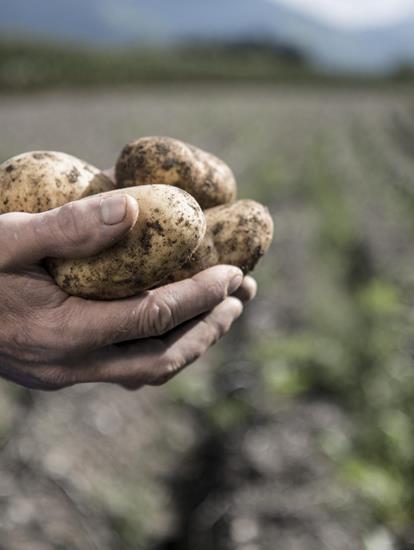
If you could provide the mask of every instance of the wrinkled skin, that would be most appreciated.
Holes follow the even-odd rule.
[[[111,194],[127,194],[138,200],[140,207],[140,215],[135,225],[126,237],[108,249],[95,256],[82,259],[55,259],[48,261],[48,268],[57,284],[66,292],[71,295],[94,299],[112,299],[129,297],[162,283],[170,273],[175,271],[186,262],[199,245],[205,233],[205,220],[202,210],[192,196],[180,189],[164,185],[148,185],[112,191]]]
[[[69,296],[56,285],[42,266],[45,257],[86,257],[97,253],[126,235],[135,224],[139,214],[139,206],[131,196],[119,195],[115,202],[103,203],[113,199],[94,197],[73,202],[40,214],[11,213],[0,216],[0,375],[25,387],[47,390],[54,390],[80,383],[93,382],[111,382],[133,390],[145,385],[158,385],[167,381],[200,356],[223,335],[242,312],[243,304],[254,296],[256,289],[254,281],[243,277],[239,269],[228,266],[218,266],[179,283],[170,284],[129,299],[102,302]]]

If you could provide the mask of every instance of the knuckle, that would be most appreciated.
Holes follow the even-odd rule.
[[[29,389],[47,391],[55,391],[63,388],[65,385],[63,381],[54,371],[53,367],[36,365],[38,366],[29,365],[31,366],[19,368],[19,374],[13,375],[8,378]]]
[[[51,371],[48,376],[49,386],[50,390],[56,390],[61,389],[67,387],[76,383],[75,380],[71,380],[68,375],[63,368],[61,369],[54,369],[52,373]]]
[[[230,329],[231,325],[231,323],[232,322],[228,321],[221,320],[216,323],[215,329],[217,337],[217,340],[221,339]]]
[[[199,359],[209,346],[200,345],[199,343],[194,343],[194,345],[190,346],[183,352],[174,353],[174,355],[166,354],[158,367],[157,373],[152,378],[148,385],[159,386],[166,384],[177,375],[185,368]]]
[[[179,369],[179,365],[170,357],[168,353],[166,353],[159,359],[158,363],[157,368],[154,372],[149,378],[146,384],[153,386],[161,386],[165,384],[170,381]]]
[[[200,274],[193,277],[193,280],[202,288],[206,295],[212,298],[217,302],[221,301],[225,299],[227,295],[227,288],[225,283],[226,282],[219,278],[213,279],[209,278],[207,282],[205,279],[205,275]]]
[[[63,370],[59,370],[53,367],[46,366],[48,367],[40,367],[35,370],[33,374],[33,378],[38,384],[41,389],[49,391],[53,391],[61,389],[66,386],[66,378],[64,374]]]
[[[216,324],[212,324],[206,323],[206,331],[208,331],[208,341],[206,345],[211,346],[218,342],[221,336],[221,333],[218,326]]]
[[[191,348],[187,350],[185,357],[182,357],[177,361],[176,372],[178,372],[184,368],[192,364],[199,359],[208,348],[210,346],[201,346],[200,344],[196,344]]]
[[[88,233],[81,217],[76,214],[76,209],[73,203],[69,203],[60,207],[55,219],[56,223],[56,230],[64,242],[70,245],[76,244],[81,246],[87,244],[91,236]]]
[[[143,313],[140,307],[136,307],[131,310],[125,307],[125,311],[118,315],[116,323],[111,324],[111,339],[118,344],[142,337],[145,337],[145,321]],[[91,337],[94,344],[106,345],[108,342],[103,342],[98,330],[95,334],[95,338],[91,333]]]
[[[206,330],[208,330],[210,335],[210,345],[213,345],[219,341],[226,333],[229,329],[228,323],[227,323],[220,319],[218,319],[213,322],[209,323],[205,321],[206,326]]]
[[[225,283],[221,280],[217,280],[210,282],[210,283],[207,288],[209,294],[214,298],[215,302],[216,303],[220,303],[218,302],[224,301],[227,296],[227,287]]]
[[[50,374],[50,370],[49,367],[39,366],[35,367],[37,368],[32,369],[31,376],[33,379],[33,381],[43,386],[48,386],[53,384],[53,380]]]
[[[175,372],[167,370],[164,371],[159,373],[149,382],[148,381],[148,385],[155,386],[161,386],[166,384],[174,376]]]
[[[175,326],[174,314],[173,309],[166,300],[161,298],[154,292],[150,291],[146,299],[141,320],[142,330],[144,336],[158,336],[164,334],[170,330]]]

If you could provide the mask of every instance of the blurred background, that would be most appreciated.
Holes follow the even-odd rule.
[[[2,382],[0,386],[0,549],[19,550],[407,550],[414,548],[414,253],[414,0],[83,0],[0,0],[0,161],[29,149],[63,150],[105,168],[113,164],[125,143],[143,135],[170,135],[195,144],[220,156],[232,166],[239,180],[239,195],[266,202],[275,217],[276,235],[272,250],[256,271],[261,290],[231,334],[210,353],[167,386],[128,393],[116,387],[87,385],[51,394],[27,391]]]

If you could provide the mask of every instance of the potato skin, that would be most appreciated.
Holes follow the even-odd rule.
[[[253,270],[262,256],[268,251],[273,238],[274,227],[273,221],[267,208],[256,201],[250,200],[240,200],[228,205],[220,206],[209,210],[205,214],[208,227],[212,234],[216,249],[221,263],[227,263],[239,267],[245,274]]]
[[[156,184],[166,184],[176,186],[192,194],[203,209],[209,208],[234,201],[236,194],[236,182],[232,171],[225,163],[213,155],[193,146],[169,137],[146,137],[137,140],[125,146],[116,164],[116,179],[118,187],[127,187],[135,185]]]
[[[68,202],[84,197],[88,195],[113,189],[114,185],[111,180],[90,164],[65,153],[48,151],[33,151],[10,158],[0,165],[0,214],[21,211],[32,213],[38,213],[61,206]]]
[[[273,221],[267,208],[254,200],[240,200],[233,203],[216,207],[205,211],[207,226],[206,234],[200,246],[187,262],[181,268],[171,275],[170,282],[177,281],[190,277],[204,269],[221,263],[237,266],[246,274],[254,269],[261,257],[265,255],[271,244],[274,230]]]
[[[110,193],[127,193],[136,198],[139,204],[139,215],[136,224],[126,237],[110,248],[93,257],[73,260],[61,259],[49,259],[47,263],[49,271],[59,286],[69,294],[85,298],[102,299],[117,299],[131,296],[151,288],[160,283],[171,273],[184,264],[202,241],[206,227],[204,215],[194,198],[182,190],[172,186],[160,185],[152,185],[117,190]]]
[[[207,228],[205,235],[197,249],[185,263],[177,270],[171,273],[163,283],[171,283],[183,280],[189,278],[203,270],[214,266],[220,264],[220,260],[213,238],[211,231]]]

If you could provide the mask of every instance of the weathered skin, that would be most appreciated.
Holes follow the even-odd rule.
[[[163,185],[152,185],[115,190],[111,193],[127,193],[136,198],[139,205],[138,221],[126,238],[98,255],[90,258],[72,260],[58,259],[48,259],[48,268],[58,285],[69,294],[86,298],[101,299],[114,299],[128,297],[151,288],[165,280],[168,275],[183,265],[197,248],[204,237],[206,226],[204,215],[194,198],[187,193],[175,187]]]
[[[204,269],[211,267],[220,263],[237,266],[246,274],[254,269],[261,257],[265,255],[271,244],[273,236],[273,221],[266,207],[252,200],[240,200],[233,203],[209,209],[204,212],[207,224],[206,234],[198,249],[184,265],[170,276],[169,281],[178,281],[190,277]]]
[[[118,187],[128,187],[136,185],[155,184],[162,184],[173,185],[182,189],[193,195],[202,208],[206,209],[233,201],[236,196],[236,182],[232,171],[225,163],[213,155],[195,147],[169,137],[145,137],[128,144],[123,150],[117,162],[115,172]]]
[[[112,190],[114,186],[110,179],[93,166],[75,157],[60,152],[40,151],[33,151],[16,156],[0,164],[0,214],[21,211],[32,213],[38,213],[52,209],[92,194]]]

